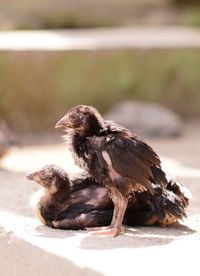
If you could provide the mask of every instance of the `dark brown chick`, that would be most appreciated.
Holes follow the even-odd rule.
[[[62,169],[54,165],[48,165],[42,169],[26,176],[28,180],[32,180],[41,185],[44,189],[44,194],[40,199],[36,207],[37,215],[39,219],[42,223],[51,227],[74,230],[83,229],[87,227],[94,227],[102,225],[109,225],[113,211],[113,207],[112,202],[107,195],[106,189],[89,177],[82,175],[77,176],[70,180],[67,173]]]
[[[167,184],[165,173],[162,171],[160,159],[153,149],[128,130],[112,122],[106,121],[103,118],[95,108],[90,106],[79,105],[73,108],[56,124],[56,128],[63,128],[67,133],[66,138],[68,145],[74,156],[76,162],[80,167],[85,169],[96,181],[105,185],[109,193],[114,205],[114,210],[112,220],[110,226],[105,229],[101,230],[96,234],[111,234],[115,236],[124,231],[122,223],[127,206],[129,194],[133,196],[135,192],[140,192],[147,191],[153,196],[155,187],[159,187],[160,194]]]

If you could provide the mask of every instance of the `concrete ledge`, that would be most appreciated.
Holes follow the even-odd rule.
[[[1,275],[10,276],[14,276],[27,275],[36,276],[51,275],[49,276],[58,275],[62,276],[67,275],[85,275],[89,276],[96,275],[102,275],[89,268],[83,268],[79,267],[71,261],[70,261],[50,252],[48,252],[38,246],[36,246],[25,240],[16,237],[9,233],[4,233],[4,237],[1,237],[0,249],[1,267],[0,266]]]
[[[89,50],[123,49],[158,49],[181,48],[200,48],[200,31],[194,28],[178,27],[171,26],[173,27],[129,27],[111,28],[77,30],[78,31],[68,30],[49,31],[45,30],[39,31],[8,31],[0,32],[0,50],[22,51],[27,50],[35,50],[56,51]]]
[[[127,234],[116,238],[92,236],[84,231],[70,231],[54,230],[39,224],[35,218],[21,217],[10,213],[0,212],[1,227],[0,257],[1,263],[1,275],[9,276],[18,275],[23,276],[28,275],[33,276],[52,275],[67,276],[76,275],[132,275],[132,273],[160,275],[161,270],[163,275],[168,275],[172,272],[181,275],[189,274],[193,270],[192,275],[198,275],[198,254],[193,254],[191,259],[191,253],[199,249],[200,243],[199,234],[193,228],[185,226],[165,229],[146,227],[140,227],[128,230]],[[200,225],[200,219],[196,216],[185,222],[191,225]]]

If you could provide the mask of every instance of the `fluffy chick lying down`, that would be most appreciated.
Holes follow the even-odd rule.
[[[43,187],[43,192],[40,196],[39,200],[36,205],[36,212],[39,219],[45,225],[56,228],[76,230],[100,225],[109,224],[113,208],[112,203],[108,196],[105,188],[98,184],[89,177],[82,175],[75,177],[71,180],[66,172],[60,168],[54,165],[49,165],[40,170],[28,175],[26,178],[34,181]]]
[[[87,175],[78,175],[70,179],[67,173],[62,169],[54,165],[49,165],[40,170],[28,175],[26,179],[32,180],[39,184],[43,187],[43,191],[36,205],[37,214],[40,221],[44,224],[50,227],[75,230],[82,229],[89,227],[97,227],[105,225],[109,225],[112,219],[114,205],[107,193],[107,189]],[[188,204],[188,198],[182,191],[182,185],[169,179],[167,187],[162,194],[156,192],[156,185],[154,195],[147,191],[139,192],[135,192],[134,197],[130,195],[127,209],[124,218],[123,223],[130,226],[143,225],[159,225],[164,226],[176,223],[185,216],[185,208]]]

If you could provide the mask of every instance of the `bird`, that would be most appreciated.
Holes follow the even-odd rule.
[[[99,183],[103,183],[107,190],[109,195],[113,202],[114,208],[111,224],[106,227],[101,227],[98,229],[88,229],[90,232],[94,230],[94,234],[105,235],[111,235],[115,237],[125,232],[122,222],[127,208],[129,195],[133,197],[136,192],[142,192],[146,191],[153,196],[156,190],[160,195],[167,186],[167,179],[165,174],[161,167],[161,162],[159,157],[155,151],[151,147],[135,134],[114,122],[105,120],[95,107],[86,105],[79,105],[70,109],[57,123],[55,128],[62,128],[66,132],[65,139],[69,148],[73,155],[76,164],[86,171]]]
[[[40,222],[52,228],[72,230],[82,230],[91,227],[100,227],[111,223],[114,207],[105,187],[100,183],[95,182],[88,174],[81,173],[69,176],[67,172],[55,165],[48,165],[39,170],[26,176],[26,179],[34,181],[42,186],[44,189],[40,195],[35,207]],[[130,226],[153,226],[151,225],[167,226],[175,224],[185,216],[185,208],[188,204],[188,199],[187,190],[183,191],[182,185],[176,181],[169,179],[166,192],[152,197],[148,191],[140,192],[136,192],[134,197],[129,198],[128,206],[124,217],[123,224]]]
[[[38,201],[34,207],[38,218],[42,224],[46,225],[53,228],[73,230],[82,230],[87,227],[94,227],[102,225],[109,225],[113,211],[113,203],[107,195],[107,190],[102,185],[98,184],[90,177],[85,174],[74,175],[70,178],[67,172],[55,165],[46,165],[45,167],[26,176],[26,180],[31,180],[41,185],[43,189],[42,194],[40,190]]]
[[[5,155],[6,155],[11,147],[18,144],[17,140],[14,134],[9,127],[6,122],[2,119],[0,119],[0,159]]]

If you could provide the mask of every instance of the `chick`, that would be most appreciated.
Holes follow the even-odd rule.
[[[63,229],[70,229],[72,230],[83,229],[87,227],[94,227],[102,225],[109,225],[112,216],[113,208],[112,202],[107,195],[106,189],[86,175],[82,175],[75,177],[74,176],[72,182],[69,178],[68,174],[62,169],[54,165],[48,165],[42,169],[31,174],[26,177],[28,180],[32,180],[39,184],[43,187],[44,191],[42,196],[37,204],[36,208],[37,216],[42,223],[48,226]]]
[[[67,133],[66,138],[68,146],[74,157],[76,164],[87,171],[96,181],[105,185],[112,200],[114,205],[114,210],[112,220],[110,226],[105,228],[100,229],[95,234],[110,234],[114,237],[124,232],[124,228],[122,224],[127,207],[129,195],[142,192],[146,191],[153,196],[156,189],[157,193],[161,195],[163,191],[167,186],[167,181],[166,176],[161,167],[161,162],[159,157],[152,148],[127,129],[110,121],[105,121],[99,112],[92,106],[79,105],[70,109],[64,117],[56,124],[56,128],[63,128]]]

